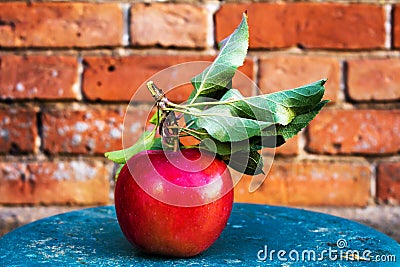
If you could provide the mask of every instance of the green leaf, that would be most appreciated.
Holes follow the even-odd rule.
[[[237,68],[243,64],[247,53],[249,36],[248,29],[247,18],[245,14],[244,14],[241,22],[234,32],[220,43],[220,52],[214,62],[201,73],[193,78],[191,81],[195,89],[189,98],[191,103],[195,102],[199,96],[203,96],[218,99],[231,87],[232,79],[235,74]]]
[[[211,136],[219,141],[224,142],[236,142],[248,139],[253,136],[260,135],[261,130],[271,125],[271,123],[249,119],[244,118],[236,116],[236,114],[232,114],[231,108],[227,105],[217,105],[198,113],[197,116],[196,123],[199,128],[204,128]]]
[[[323,96],[325,91],[324,84],[326,83],[326,79],[324,79],[319,81],[303,86],[293,89],[281,91],[274,93],[270,94],[266,94],[264,98],[267,101],[270,108],[270,112],[274,114],[278,114],[277,110],[287,110],[287,114],[292,114],[295,116],[302,114],[307,113],[315,107],[321,100]],[[284,125],[288,124],[292,119],[286,120],[286,116],[277,115],[275,119],[277,123]]]
[[[237,90],[230,90],[223,96],[219,102],[203,103],[204,106],[213,106],[205,110],[199,112],[196,116],[196,127],[204,129],[214,138],[222,142],[238,142],[261,134],[261,130],[273,125],[287,125],[298,116],[304,114],[309,113],[320,101],[324,93],[324,86],[325,80],[320,81],[304,86],[298,88],[265,95],[244,98]]]
[[[251,144],[248,139],[246,140],[241,141],[237,142],[221,142],[210,136],[207,136],[209,137],[202,139],[199,145],[200,148],[208,150],[222,156],[230,155],[230,154],[241,151],[250,151],[250,148]]]
[[[318,103],[312,110],[307,113],[297,116],[287,125],[276,125],[276,127],[274,130],[272,127],[264,129],[261,133],[261,136],[281,136],[283,139],[283,143],[294,136],[309,124],[326,104],[330,101],[325,100]]]
[[[204,128],[214,138],[222,142],[235,142],[244,140],[254,136],[261,135],[260,131],[272,125],[287,125],[298,116],[304,114],[308,113],[319,103],[323,96],[325,79],[311,84],[294,89],[253,97],[243,97],[238,90],[234,89],[228,90],[219,102],[205,102],[185,105],[188,107],[202,108],[212,106],[191,117],[194,122],[191,128]]]
[[[281,146],[289,139],[293,137],[297,134],[310,123],[324,106],[330,101],[324,100],[319,103],[309,112],[305,114],[302,114],[296,117],[287,125],[276,125],[263,129],[260,136],[255,136],[251,138],[249,142],[254,146],[258,146],[259,148],[266,147],[272,148]]]
[[[229,90],[221,99],[220,104],[228,104],[231,106],[231,110],[238,116],[276,124],[287,125],[297,116],[301,114],[307,113],[321,101],[324,93],[324,84],[326,80],[320,80],[320,81],[304,86],[297,88],[259,96],[245,98],[236,90]]]
[[[326,100],[323,100],[325,101],[322,101],[316,106],[308,113],[304,114],[302,114],[296,117],[287,125],[286,126],[278,125],[276,129],[276,134],[282,136],[286,141],[294,136],[309,124],[326,104],[330,101]]]
[[[224,160],[228,165],[237,171],[249,175],[253,175],[264,174],[263,167],[263,161],[262,157],[258,151],[256,150],[251,150],[248,152],[242,152],[242,151],[234,153],[230,156],[229,160],[227,159]]]
[[[154,142],[155,130],[151,131],[146,131],[142,134],[137,142],[129,148],[105,153],[105,157],[114,162],[121,164],[125,164],[128,159],[129,159],[136,154],[142,151],[148,150],[153,146]]]
[[[321,101],[315,108],[308,113],[300,115],[294,118],[292,122],[287,125],[273,125],[263,130],[259,136],[255,136],[245,140],[237,142],[222,142],[205,133],[195,136],[199,139],[202,139],[199,145],[199,147],[218,154],[221,156],[226,156],[240,151],[243,152],[247,152],[250,150],[259,150],[264,147],[274,148],[281,145],[294,136],[310,123],[310,122],[329,101]]]

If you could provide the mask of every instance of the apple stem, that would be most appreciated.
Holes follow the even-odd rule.
[[[172,146],[174,152],[178,151],[179,145],[179,126],[177,122],[178,118],[175,116],[175,112],[169,110],[167,111],[166,109],[171,106],[175,107],[178,106],[168,100],[165,96],[165,94],[162,89],[158,88],[153,81],[147,82],[147,87],[149,91],[157,103],[158,108],[160,108],[162,112],[162,119],[158,126],[160,127],[159,131],[163,139],[167,145]]]
[[[165,95],[163,91],[156,86],[153,81],[149,81],[148,83],[147,81],[147,87],[151,94],[154,99],[158,102],[160,102]]]

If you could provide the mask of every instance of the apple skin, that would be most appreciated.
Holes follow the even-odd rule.
[[[211,246],[218,238],[227,224],[233,206],[233,189],[232,178],[226,165],[223,161],[204,151],[192,148],[181,150],[182,154],[170,151],[153,150],[141,152],[132,157],[122,169],[118,177],[115,189],[115,205],[118,221],[121,229],[128,241],[146,253],[175,257],[189,257],[199,254]],[[175,201],[178,205],[167,203]],[[183,192],[187,189],[191,189],[187,192]]]

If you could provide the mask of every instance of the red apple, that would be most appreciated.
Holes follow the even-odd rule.
[[[145,252],[153,254],[180,257],[188,257],[196,255],[210,247],[217,239],[225,227],[231,212],[233,201],[233,186],[231,176],[225,163],[210,153],[196,149],[185,149],[179,152],[157,150],[141,152],[132,157],[122,169],[118,177],[115,190],[115,205],[118,221],[123,233],[130,242]]]

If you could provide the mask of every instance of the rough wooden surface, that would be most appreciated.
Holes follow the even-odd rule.
[[[185,259],[162,258],[145,255],[128,243],[120,231],[113,206],[94,208],[71,212],[38,221],[20,228],[0,238],[0,266],[18,266],[28,264],[49,264],[56,266],[70,264],[79,265],[87,264],[95,266],[185,266],[192,265],[203,266],[210,265],[214,266],[222,265],[251,266],[262,264],[264,266],[276,266],[283,263],[307,264],[307,266],[342,266],[350,262],[351,266],[365,266],[367,260],[385,256],[393,262],[386,261],[384,266],[398,266],[393,257],[400,255],[400,246],[394,240],[379,232],[361,224],[333,216],[297,209],[249,204],[235,204],[227,227],[215,244],[203,253],[193,258]],[[373,266],[380,266],[379,262],[375,262]],[[370,251],[367,258],[364,251]],[[275,249],[275,254],[270,253]]]
[[[305,209],[329,214],[356,221],[376,229],[388,235],[400,243],[400,207],[394,206],[370,206],[366,208],[348,208],[326,207],[306,207]],[[50,207],[0,207],[0,236],[1,236],[16,228],[39,219],[58,214],[78,209],[82,207],[57,207],[54,206]]]

